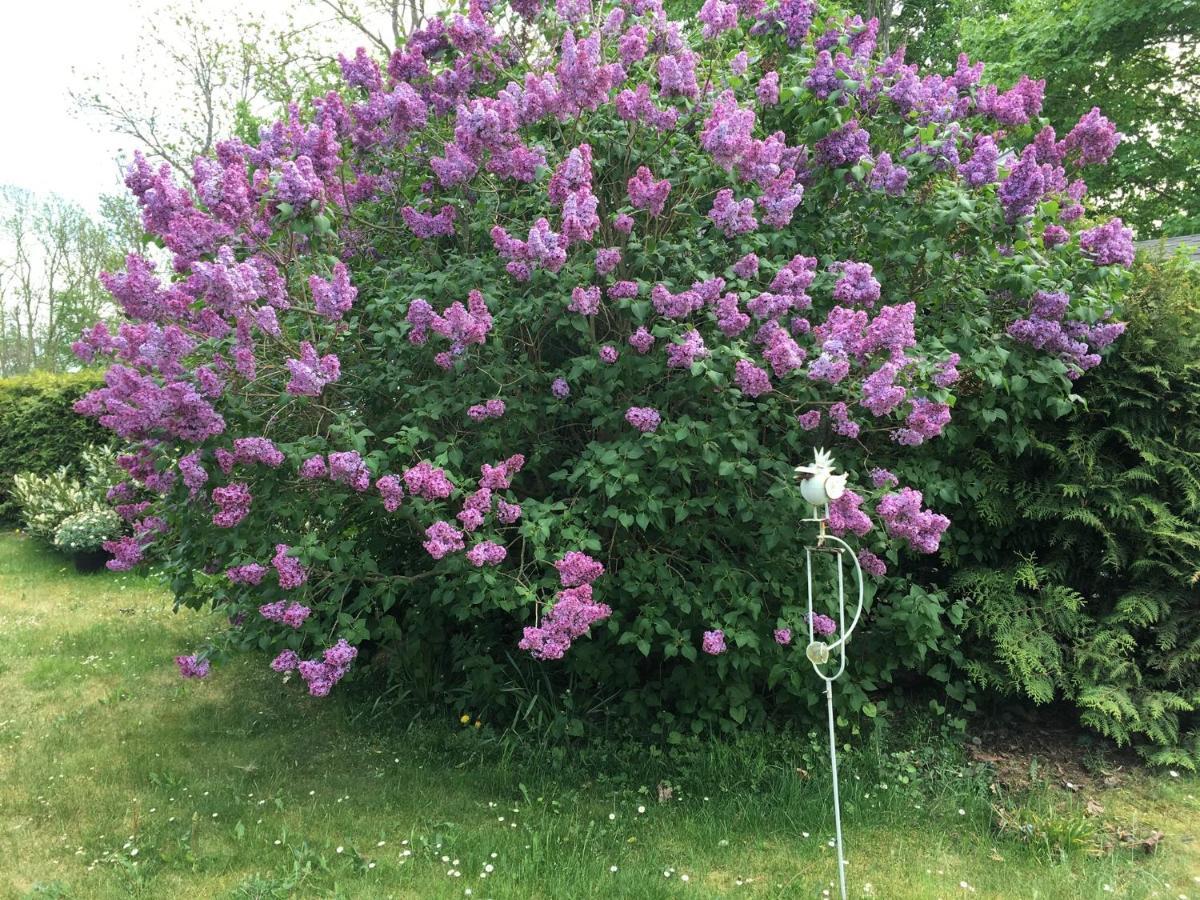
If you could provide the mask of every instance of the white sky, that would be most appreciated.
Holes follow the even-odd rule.
[[[3,104],[8,127],[4,140],[0,140],[0,183],[11,183],[38,192],[56,192],[92,210],[98,194],[119,187],[119,172],[113,161],[120,149],[134,149],[116,135],[98,135],[88,123],[73,117],[67,92],[71,84],[71,67],[118,66],[122,55],[133,49],[138,29],[132,0],[37,0],[25,2],[8,2],[0,16],[0,84],[5,85]]]
[[[0,0],[0,97],[7,129],[0,143],[0,184],[14,184],[39,193],[55,192],[95,212],[98,194],[123,190],[117,159],[128,160],[135,147],[130,139],[111,133],[98,133],[95,121],[76,116],[67,92],[79,83],[73,79],[72,69],[99,72],[116,84],[127,70],[125,60],[136,54],[138,36],[145,16],[169,5],[167,0]],[[300,0],[191,0],[191,5],[209,16],[221,16],[222,8],[257,9],[267,22],[280,21],[283,11],[301,6]],[[345,34],[346,51],[349,56],[361,39]]]

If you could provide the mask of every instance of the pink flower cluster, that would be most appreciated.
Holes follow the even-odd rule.
[[[318,355],[313,345],[308,341],[302,341],[300,345],[301,355],[299,359],[287,359],[285,363],[291,377],[285,388],[288,393],[300,396],[319,397],[327,384],[338,381],[340,377],[340,363],[338,357],[333,354]]]
[[[422,543],[425,549],[433,559],[439,560],[450,554],[465,549],[464,535],[449,522],[442,520],[431,525],[425,530],[426,540]]]
[[[251,563],[227,568],[226,575],[232,584],[259,585],[267,571],[266,567],[258,563]]]
[[[1054,354],[1069,366],[1068,377],[1074,378],[1099,364],[1101,360],[1098,351],[1108,346],[1124,332],[1125,324],[1103,320],[1093,325],[1065,319],[1071,297],[1064,292],[1037,291],[1032,299],[1029,316],[1012,322],[1008,327],[1008,334],[1020,343]]]
[[[824,637],[828,637],[835,633],[837,629],[837,624],[832,618],[823,614],[814,612],[810,614],[809,620],[814,634]]]
[[[409,342],[418,345],[425,345],[430,331],[450,341],[450,351],[437,354],[435,361],[441,368],[448,369],[452,367],[455,359],[463,354],[470,345],[483,345],[493,325],[493,319],[481,292],[473,289],[468,295],[468,303],[465,307],[457,300],[442,314],[437,314],[426,301],[420,298],[415,299],[409,304],[406,320],[412,327],[409,333]]]
[[[452,237],[455,233],[456,209],[447,203],[434,215],[420,212],[412,206],[405,206],[401,211],[401,216],[405,223],[416,236],[423,239],[427,239],[442,236]]]
[[[210,664],[208,660],[191,655],[174,657],[181,677],[188,679],[203,679],[209,674]]]
[[[428,500],[438,500],[448,498],[455,488],[443,469],[435,467],[427,461],[422,461],[404,472],[402,477],[407,490],[410,495]]]
[[[315,275],[310,277],[309,284],[316,312],[320,315],[332,320],[337,320],[350,310],[357,295],[357,289],[350,283],[348,270],[344,263],[339,262],[334,265],[332,279],[327,281]]]
[[[394,475],[385,475],[376,480],[375,485],[383,500],[386,512],[393,512],[400,507],[404,496],[404,490],[398,477]]]
[[[705,631],[702,638],[702,648],[705,653],[711,655],[721,655],[727,651],[726,640],[723,630],[717,629]]]
[[[279,467],[285,460],[283,453],[279,451],[273,442],[266,438],[260,437],[246,437],[234,439],[234,457],[236,462],[244,465],[261,464],[273,468]],[[182,473],[184,467],[181,460],[180,468]]]
[[[664,211],[666,200],[671,188],[671,182],[667,179],[655,180],[650,169],[645,166],[640,166],[634,177],[629,179],[627,186],[628,193],[631,204],[637,209],[645,210],[649,216],[654,217],[661,215]]]
[[[482,404],[477,404],[473,405],[468,408],[468,417],[475,421],[499,418],[503,416],[506,410],[506,406],[503,400],[494,398],[486,401]]]
[[[281,673],[298,670],[300,675],[307,684],[310,695],[320,697],[327,696],[334,685],[346,675],[359,651],[344,639],[339,639],[335,645],[325,650],[321,658],[312,660],[300,660],[298,654],[291,650],[284,651],[277,656],[270,665],[273,670]]]
[[[625,414],[625,420],[640,432],[645,433],[654,433],[661,423],[661,417],[658,411],[652,408],[644,407],[630,407]]]
[[[259,606],[259,611],[264,619],[282,624],[294,629],[299,629],[311,613],[311,609],[298,603],[281,600]]]
[[[941,536],[949,526],[949,518],[928,510],[922,510],[923,496],[920,492],[907,487],[896,493],[886,494],[876,506],[876,511],[890,536],[906,541],[911,548],[920,553],[935,553],[938,549]]]
[[[476,567],[491,566],[497,565],[507,557],[507,551],[503,546],[491,541],[482,541],[473,546],[466,554],[466,558]]]
[[[307,581],[308,573],[298,559],[289,555],[291,547],[284,544],[277,544],[275,548],[275,555],[271,561],[278,575],[279,586],[283,589],[288,590],[298,588]]]
[[[606,604],[594,602],[592,582],[603,574],[604,568],[599,562],[578,551],[572,551],[556,563],[563,589],[558,592],[556,602],[546,614],[539,626],[526,627],[519,648],[530,652],[535,659],[561,659],[574,640],[587,633],[592,625],[610,616],[612,611]]]
[[[249,513],[252,500],[252,496],[248,485],[241,482],[235,482],[224,486],[216,488],[212,491],[212,500],[218,511],[212,517],[213,525],[224,528],[231,528],[240,523]]]

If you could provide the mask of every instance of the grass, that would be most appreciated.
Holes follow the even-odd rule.
[[[263,657],[241,657],[221,666],[204,683],[179,680],[170,661],[222,627],[216,616],[172,611],[168,596],[151,581],[110,574],[82,577],[19,536],[2,535],[0,544],[0,897],[200,897],[529,898],[822,897],[836,878],[820,733],[713,744],[669,755],[634,746],[531,747],[483,728],[413,719],[342,688],[324,702],[309,698],[268,671]],[[1200,845],[1185,838],[1200,831],[1200,783],[1189,777],[1137,774],[1103,795],[1104,816],[1086,816],[1081,799],[1048,789],[1006,804],[1016,828],[999,829],[985,771],[966,764],[951,743],[911,736],[850,749],[844,761],[843,794],[852,896],[890,898],[1200,898]],[[1158,829],[1167,835],[1152,855],[1120,841],[1111,852],[1093,852],[1106,831],[1115,823],[1140,838]]]

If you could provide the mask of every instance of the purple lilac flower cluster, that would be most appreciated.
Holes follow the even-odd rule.
[[[937,551],[941,536],[950,524],[948,518],[927,509],[922,511],[923,496],[921,492],[905,487],[900,492],[887,494],[877,503],[876,510],[890,536],[906,541],[916,552],[929,554]]]
[[[310,695],[320,697],[327,696],[334,685],[346,675],[358,653],[358,648],[351,645],[344,639],[339,639],[335,645],[325,650],[319,659],[301,660],[295,651],[287,650],[279,654],[271,663],[271,668],[278,673],[298,671],[301,677],[307,684]]]
[[[299,629],[311,613],[311,609],[296,602],[280,601],[262,605],[258,608],[261,615],[264,619],[286,625],[293,629]]]
[[[454,490],[454,486],[443,469],[434,466],[427,461],[423,461],[405,470],[402,476],[406,489],[410,495],[432,501],[448,498]]]
[[[430,331],[450,341],[450,349],[434,355],[434,362],[444,369],[450,369],[457,358],[462,356],[470,345],[482,345],[493,326],[493,318],[480,291],[474,289],[468,293],[468,302],[465,307],[459,300],[453,303],[440,315],[424,299],[416,298],[409,305],[406,320],[411,326],[409,341],[417,345],[425,345]]]
[[[1098,351],[1108,346],[1125,331],[1124,323],[1102,320],[1092,326],[1079,321],[1069,321],[1064,318],[1069,308],[1070,298],[1066,292],[1037,291],[1031,302],[1029,316],[1012,322],[1007,329],[1010,336],[1019,342],[1056,355],[1068,366],[1068,377],[1075,378],[1102,361]]]
[[[249,513],[252,500],[252,495],[247,484],[240,482],[236,482],[213,489],[211,496],[213,503],[217,508],[217,512],[212,517],[213,524],[219,527],[228,528],[234,527],[244,519]]]
[[[574,640],[587,633],[592,625],[610,616],[612,611],[608,605],[594,601],[592,584],[604,571],[603,564],[580,552],[573,550],[556,563],[563,589],[558,592],[556,602],[547,612],[539,626],[526,627],[519,648],[530,652],[536,659],[561,659]]]
[[[268,568],[258,563],[251,563],[227,568],[226,574],[231,583],[256,586],[260,584]]]
[[[507,557],[507,551],[503,546],[491,541],[482,541],[473,546],[466,554],[466,558],[476,567],[491,566],[497,565]]]
[[[276,544],[275,553],[272,563],[278,575],[279,586],[286,590],[298,588],[307,581],[307,571],[298,559],[289,555],[291,548],[284,544]]]
[[[340,362],[337,356],[333,354],[318,355],[313,345],[308,341],[302,341],[300,345],[301,354],[299,359],[288,359],[284,362],[291,376],[285,388],[288,393],[299,396],[319,397],[327,384],[338,381],[340,377]]]
[[[194,655],[182,655],[174,658],[181,677],[188,679],[204,679],[210,672],[210,662],[206,659],[199,658]]]
[[[378,478],[374,484],[380,494],[387,512],[393,512],[401,506],[405,493],[400,478],[390,474]]]
[[[723,630],[718,629],[714,630],[708,630],[703,633],[702,640],[702,648],[705,653],[711,655],[719,655],[725,653],[727,648],[725,636]]]
[[[661,415],[656,409],[644,407],[630,407],[625,414],[625,420],[640,432],[645,433],[654,433],[661,423]]]
[[[486,401],[482,404],[473,405],[468,408],[468,417],[475,421],[479,421],[490,419],[501,418],[504,414],[506,410],[506,405],[504,401],[497,398],[493,398]]]
[[[837,629],[837,624],[832,618],[823,614],[814,612],[810,614],[809,620],[814,634],[824,637],[828,637],[834,634]]]

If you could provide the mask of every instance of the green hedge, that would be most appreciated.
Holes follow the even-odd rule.
[[[952,512],[956,527],[979,538],[962,556],[950,580],[951,594],[967,604],[961,629],[966,669],[978,684],[1040,703],[1063,702],[1073,707],[1080,721],[1121,744],[1132,744],[1155,763],[1200,770],[1200,268],[1179,260],[1140,259],[1124,304],[1128,329],[1107,361],[1078,382],[1087,403],[1070,415],[1030,427],[1028,451],[1012,456],[995,442],[960,451],[947,464],[966,489],[963,507]]]
[[[89,444],[106,444],[110,435],[94,422],[75,413],[71,407],[79,397],[102,384],[102,374],[94,370],[71,374],[38,373],[0,380],[0,524],[16,524],[16,511],[11,495],[12,475],[27,471],[45,473],[62,466],[76,467],[82,449]]]

